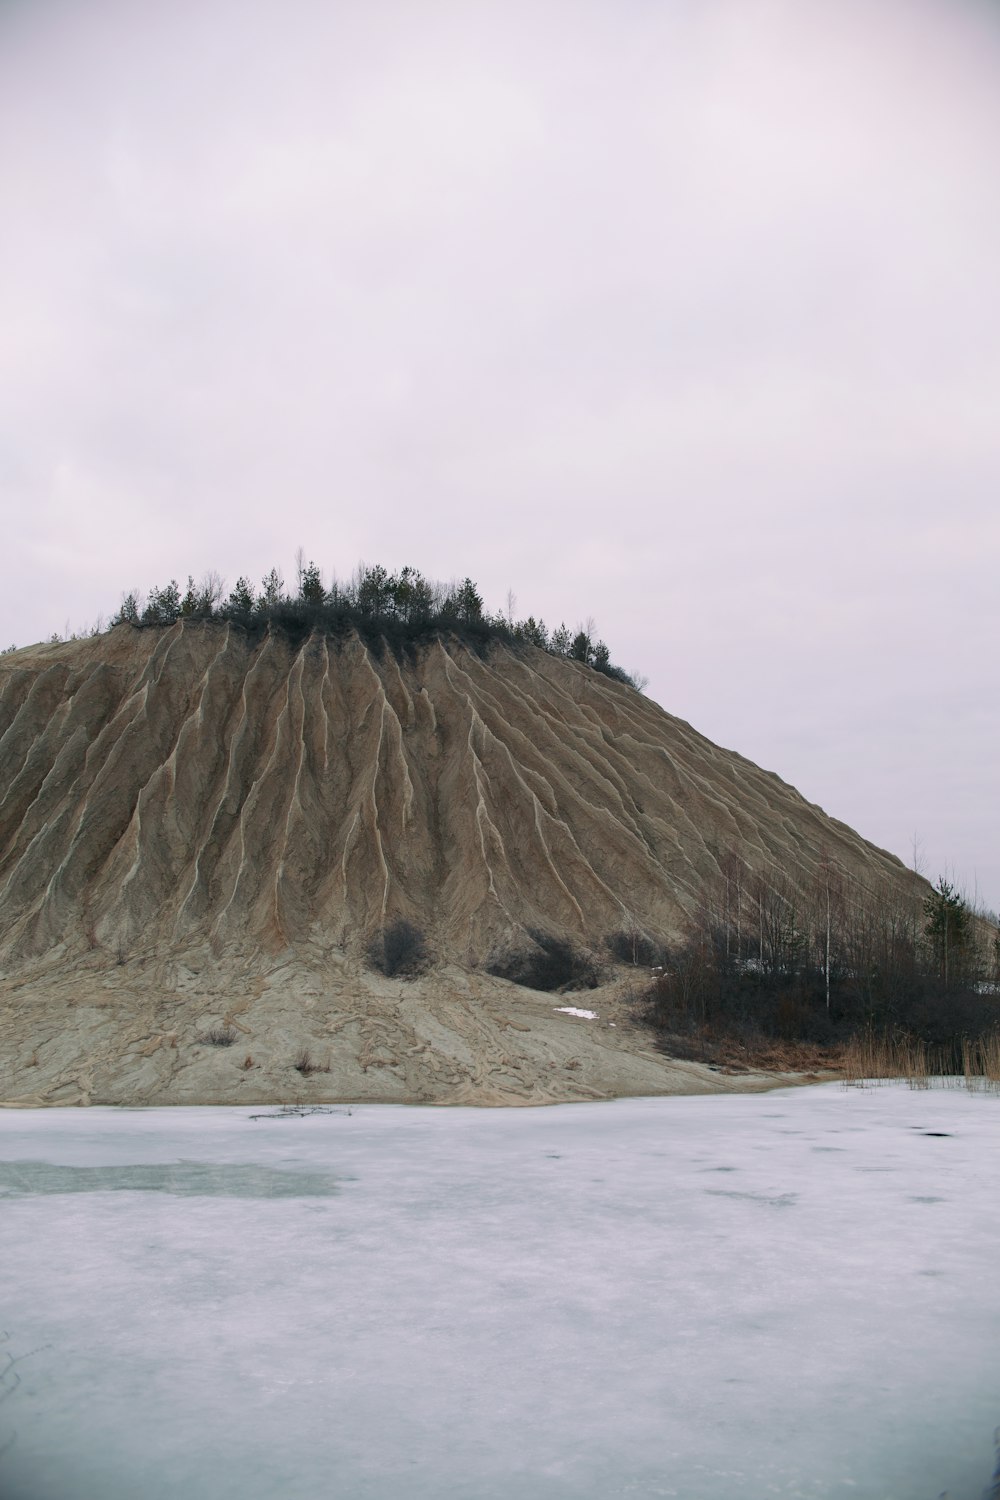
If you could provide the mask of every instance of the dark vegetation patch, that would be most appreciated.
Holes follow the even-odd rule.
[[[331,1069],[329,1062],[321,1063],[313,1059],[309,1049],[302,1049],[295,1060],[293,1066],[302,1076],[309,1076],[315,1073],[330,1073]]]
[[[690,924],[686,939],[675,947],[635,1000],[636,1012],[656,1032],[661,1047],[671,1055],[725,1067],[807,1068],[839,1067],[848,1053],[931,1073],[969,1074],[970,1068],[989,1077],[1000,1038],[1000,938],[985,916],[975,913],[945,880],[927,896],[927,885],[868,888],[829,869],[822,870],[812,891],[795,888],[781,874],[760,874],[730,856],[721,885]]]
[[[377,971],[388,977],[414,978],[427,970],[431,960],[423,933],[407,920],[399,918],[378,933],[368,948],[368,957],[371,964]]]
[[[487,972],[528,988],[549,992],[571,989],[593,988],[600,983],[600,974],[592,957],[570,941],[537,929],[527,929],[527,942],[517,947],[510,947],[489,957],[485,965]]]
[[[212,1027],[200,1040],[205,1044],[218,1047],[229,1047],[236,1042],[238,1035],[236,1028],[228,1024]]]
[[[664,964],[669,956],[667,946],[646,933],[634,928],[628,928],[609,933],[605,939],[605,946],[611,955],[620,963],[650,969]]]

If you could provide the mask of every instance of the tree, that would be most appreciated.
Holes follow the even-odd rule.
[[[473,623],[479,621],[483,618],[483,601],[475,584],[470,578],[466,577],[459,588],[455,597],[456,611],[459,619],[465,623]]]
[[[592,663],[593,649],[589,635],[584,629],[580,629],[571,642],[569,655],[574,659],[588,665]]]
[[[198,603],[198,597],[196,593],[193,577],[188,574],[187,588],[180,605],[180,614],[184,617],[190,617],[195,614]]]
[[[141,619],[142,623],[158,625],[173,623],[181,614],[181,600],[179,588],[176,581],[172,579],[168,585],[161,589],[155,586],[150,592]]]
[[[197,604],[197,612],[207,617],[211,617],[223,597],[225,589],[225,581],[221,574],[214,570],[210,570],[203,575],[198,589]]]
[[[277,569],[272,567],[268,574],[262,578],[262,592],[258,602],[258,607],[264,614],[277,608],[285,601],[283,577]]]
[[[299,572],[299,597],[302,602],[308,605],[315,606],[322,605],[325,598],[325,591],[319,566],[311,559],[308,564],[303,565]]]
[[[508,588],[506,598],[506,622],[509,630],[514,631],[515,621],[515,613],[517,605],[517,598],[512,589]]]
[[[519,623],[515,628],[515,634],[520,638],[531,644],[544,649],[548,647],[548,633],[543,620],[535,621],[534,616],[529,616],[527,620]]]
[[[121,606],[111,621],[112,626],[124,623],[139,626],[141,614],[138,593],[134,590],[122,595]]]
[[[548,648],[555,654],[564,656],[569,654],[571,643],[570,632],[563,622],[552,634]]]
[[[967,903],[945,878],[941,877],[936,888],[924,901],[925,926],[924,935],[928,940],[945,987],[959,977],[964,967],[972,934],[971,914]]]
[[[834,947],[843,921],[844,883],[843,877],[833,862],[828,850],[824,847],[821,851],[813,894],[816,921],[818,928],[824,984],[825,1008],[828,1014],[831,1008],[831,973],[834,961]]]
[[[392,613],[394,605],[394,592],[397,582],[382,565],[376,565],[370,568],[360,565],[355,592],[357,608],[367,617],[380,620]]]
[[[419,624],[428,621],[434,609],[434,595],[433,588],[418,570],[407,565],[401,571],[397,578],[392,580],[395,613],[402,621],[412,624]]]
[[[237,581],[226,602],[224,609],[225,614],[238,619],[250,617],[254,611],[256,603],[255,594],[250,582],[242,575]]]
[[[180,603],[179,614],[186,618],[212,618],[224,591],[224,583],[220,574],[213,570],[204,575],[200,584],[196,587],[192,575],[188,576],[186,592]]]

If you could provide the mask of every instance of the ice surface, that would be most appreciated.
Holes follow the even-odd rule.
[[[301,1117],[234,1109],[11,1111],[0,1114],[0,1490],[3,1500],[240,1500],[364,1497],[368,1500],[487,1500],[677,1496],[687,1500],[852,1496],[864,1500],[980,1500],[993,1472],[992,1430],[1000,1421],[1000,1098],[954,1091],[846,1090],[835,1085],[760,1095],[632,1100],[534,1110],[478,1111],[369,1106]]]

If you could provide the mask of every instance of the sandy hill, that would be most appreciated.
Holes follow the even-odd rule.
[[[600,952],[608,934],[627,928],[674,936],[717,875],[721,852],[738,847],[747,862],[808,884],[824,856],[869,881],[913,882],[903,865],[740,756],[721,749],[635,691],[582,665],[535,649],[495,645],[485,657],[456,642],[426,645],[404,660],[374,652],[357,638],[292,641],[276,632],[255,640],[228,624],[179,622],[169,629],[118,628],[95,639],[29,648],[0,659],[0,1004],[4,1006],[0,1098],[28,1102],[314,1099],[540,1100],[718,1085],[706,1070],[669,1068],[607,985],[588,1001],[597,1022],[555,1011],[564,1001],[490,976],[490,960],[544,931]],[[423,933],[434,965],[418,980],[386,979],[365,957],[373,938],[399,918]],[[297,1071],[305,1052],[326,1071]],[[227,1028],[234,1046],[206,1040]]]

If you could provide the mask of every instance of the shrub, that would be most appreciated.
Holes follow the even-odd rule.
[[[234,1044],[237,1039],[237,1031],[231,1024],[214,1027],[202,1038],[203,1042],[209,1045],[221,1047],[228,1047]]]
[[[666,963],[668,955],[665,946],[637,929],[629,928],[616,931],[608,934],[605,939],[605,946],[612,956],[620,962],[634,966],[649,968]]]
[[[600,981],[599,972],[592,958],[566,939],[535,929],[527,929],[528,944],[491,955],[485,965],[487,972],[528,988],[549,992],[565,989],[594,988]]]
[[[382,929],[369,946],[368,957],[373,967],[387,977],[413,978],[426,970],[431,961],[423,934],[413,924],[402,918],[398,918],[387,927]]]
[[[293,1064],[294,1068],[303,1076],[308,1076],[314,1073],[327,1073],[331,1071],[329,1062],[321,1063],[314,1061],[308,1049],[302,1049]]]

